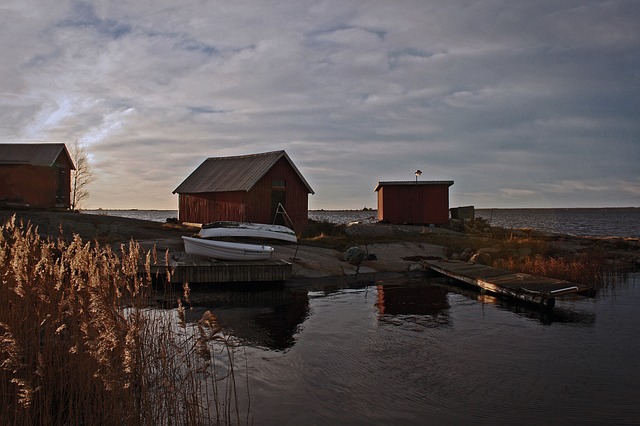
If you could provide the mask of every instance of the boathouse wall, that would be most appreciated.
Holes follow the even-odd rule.
[[[0,203],[21,205],[38,208],[68,208],[70,204],[71,180],[71,171],[75,168],[65,148],[63,149],[55,160],[52,165],[15,164],[5,163],[0,158]]]
[[[245,198],[246,193],[242,191],[232,191],[230,192],[207,193],[187,194],[179,194],[179,218],[181,222],[202,223],[207,223],[217,221],[248,221],[245,207],[246,203]]]
[[[449,188],[454,181],[398,181],[396,182],[379,182],[376,188],[378,203],[378,221],[394,224],[447,224],[449,220]]]
[[[308,191],[306,186],[301,180],[285,158],[281,158],[256,184],[247,194],[247,213],[248,221],[262,223],[275,223],[292,226],[297,233],[307,224],[308,216]],[[293,224],[288,224],[281,214],[276,216],[278,204],[282,205]]]

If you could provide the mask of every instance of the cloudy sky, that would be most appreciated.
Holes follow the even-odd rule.
[[[309,197],[311,209],[376,207],[374,188],[380,180],[414,180],[415,169],[422,170],[421,180],[453,180],[450,206],[519,207],[640,206],[640,2],[636,0],[331,0],[261,1],[171,0],[3,0],[0,4],[0,36],[3,57],[0,67],[0,142],[79,142],[89,154],[96,179],[85,208],[177,208],[177,196],[171,193],[205,158],[285,149],[317,193]]]

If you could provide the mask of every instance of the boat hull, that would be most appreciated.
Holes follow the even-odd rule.
[[[222,221],[205,224],[199,232],[199,236],[203,238],[230,237],[239,237],[258,238],[273,239],[296,243],[297,239],[295,232],[291,229],[287,227],[279,225],[271,225],[258,223]]]
[[[222,260],[262,260],[269,259],[274,249],[268,246],[228,242],[203,239],[204,238],[182,237],[184,244],[186,253],[188,254],[212,258]]]

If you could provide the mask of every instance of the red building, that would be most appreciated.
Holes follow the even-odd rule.
[[[0,204],[21,205],[42,208],[68,208],[70,204],[71,172],[75,167],[64,143],[17,143],[13,144],[0,144]]]
[[[283,223],[290,226],[298,233],[307,222],[308,216],[308,194],[315,193],[284,150],[271,152],[241,156],[208,158],[172,192],[179,194],[179,222],[206,223],[216,221],[243,221],[261,223]],[[292,223],[288,223],[282,214],[277,214],[279,204],[283,207]]]
[[[395,224],[447,224],[449,220],[449,187],[455,182],[451,181],[391,181],[387,182],[379,182],[375,189],[377,193],[378,221]]]

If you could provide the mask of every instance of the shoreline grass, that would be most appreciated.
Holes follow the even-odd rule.
[[[71,241],[42,239],[33,226],[17,223],[15,216],[0,228],[0,297],[4,307],[0,311],[0,425],[63,424],[68,425],[238,424],[242,422],[233,369],[234,343],[223,332],[214,315],[208,311],[195,325],[187,325],[184,319],[184,303],[188,303],[188,285],[178,302],[177,319],[148,308],[151,278],[150,270],[151,252],[144,253],[137,243],[122,244],[119,254],[107,246],[82,241],[76,234]],[[146,274],[139,274],[140,264],[145,265]]]

